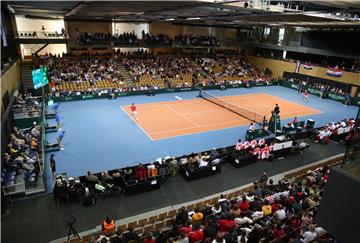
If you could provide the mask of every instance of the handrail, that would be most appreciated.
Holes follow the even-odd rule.
[[[1,77],[7,73],[7,71],[9,71],[13,66],[13,65],[17,63],[21,58],[20,56],[16,56],[13,60],[12,58],[11,61],[7,63],[4,64],[9,64],[5,66],[2,62]]]
[[[17,31],[19,32],[15,32],[14,37],[20,39],[54,39],[69,39],[69,35],[66,33],[59,33],[56,31]]]

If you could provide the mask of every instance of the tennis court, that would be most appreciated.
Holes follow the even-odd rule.
[[[134,120],[142,131],[152,140],[157,140],[186,135],[236,127],[239,126],[249,125],[251,121],[219,105],[212,102],[212,98],[205,99],[197,98],[197,99],[141,104],[137,105],[138,116],[140,120]],[[259,93],[255,94],[251,94],[231,96],[213,97],[222,103],[226,102],[229,109],[234,109],[239,113],[243,113],[248,117],[256,113],[254,120],[259,120],[259,117],[266,116],[268,120],[275,104],[279,104],[281,111],[280,115],[282,119],[311,115],[321,113],[321,111],[292,102],[264,93]],[[131,112],[129,106],[122,106],[123,111],[130,116]]]

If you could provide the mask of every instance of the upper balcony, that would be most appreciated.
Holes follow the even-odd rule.
[[[16,43],[19,44],[64,44],[68,43],[69,37],[67,33],[50,32],[46,31],[19,31],[14,34],[14,38]]]

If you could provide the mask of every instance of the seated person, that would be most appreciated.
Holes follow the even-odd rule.
[[[251,145],[249,141],[245,141],[243,144],[245,150],[248,151],[251,147]]]
[[[148,178],[156,177],[158,175],[158,171],[154,164],[152,162],[147,168],[147,172]]]
[[[107,171],[102,171],[104,172],[101,172],[100,176],[101,180],[105,181],[106,182],[111,182],[113,181],[113,177],[109,175]]]
[[[296,117],[295,116],[292,122],[292,124],[299,122],[298,118]]]
[[[85,175],[85,179],[89,182],[97,182],[99,181],[98,177],[94,175],[89,171],[88,170],[86,177]]]
[[[241,139],[239,139],[235,147],[235,150],[240,151],[238,152],[243,153],[245,148],[243,143],[242,143]]]
[[[265,122],[263,124],[263,128],[265,133],[267,133],[269,128],[269,125],[267,120],[265,120]]]
[[[217,148],[213,148],[213,150],[211,151],[209,160],[212,161],[216,159],[220,158],[220,156],[217,150],[215,149]]]
[[[201,160],[199,162],[199,168],[208,166],[208,161],[207,160],[209,159],[203,158],[205,159],[201,158]]]
[[[252,149],[255,149],[256,148],[258,144],[257,145],[257,140],[255,139],[253,139],[250,143]]]
[[[198,159],[194,153],[193,154],[192,153],[188,159],[188,164],[190,168],[196,168],[198,163]]]
[[[258,144],[259,147],[262,148],[263,148],[266,142],[264,138],[260,138]]]
[[[107,216],[105,220],[102,224],[102,229],[104,233],[105,236],[110,236],[108,235],[112,234],[110,233],[115,231],[116,227],[115,221],[108,216]]]
[[[141,164],[143,163],[138,163],[140,164],[136,167],[135,172],[135,179],[138,180],[143,180],[147,178],[147,173],[143,165]]]
[[[106,187],[104,182],[100,181],[95,183],[95,188],[97,191],[104,192],[106,191]]]
[[[255,147],[255,149],[251,151],[250,150],[250,154],[255,155],[253,156],[258,156],[259,159],[261,155],[261,151],[260,147]]]
[[[314,140],[315,142],[319,142],[323,140],[325,138],[326,134],[324,129],[322,127],[316,136],[315,136]]]
[[[249,132],[254,132],[255,130],[255,125],[252,123],[251,123],[249,128]]]
[[[125,242],[133,241],[138,242],[140,240],[138,234],[135,232],[134,232],[132,227],[129,227],[128,230],[128,232],[123,234],[123,235]]]
[[[203,217],[203,213],[198,209],[200,208],[197,208],[193,211],[195,212],[191,217],[191,221],[192,219],[193,224],[201,224]]]
[[[261,159],[269,159],[270,153],[270,149],[268,145],[266,143],[265,145],[261,151]]]
[[[170,168],[170,172],[171,176],[176,176],[180,171],[180,167],[177,160],[176,160],[174,156],[171,161],[169,163]]]

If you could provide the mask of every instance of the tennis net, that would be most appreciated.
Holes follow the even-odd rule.
[[[223,99],[219,97],[213,95],[205,91],[201,90],[199,90],[199,96],[204,99],[209,101],[237,114],[247,119],[260,124],[264,122],[264,116],[259,114],[242,108]]]

